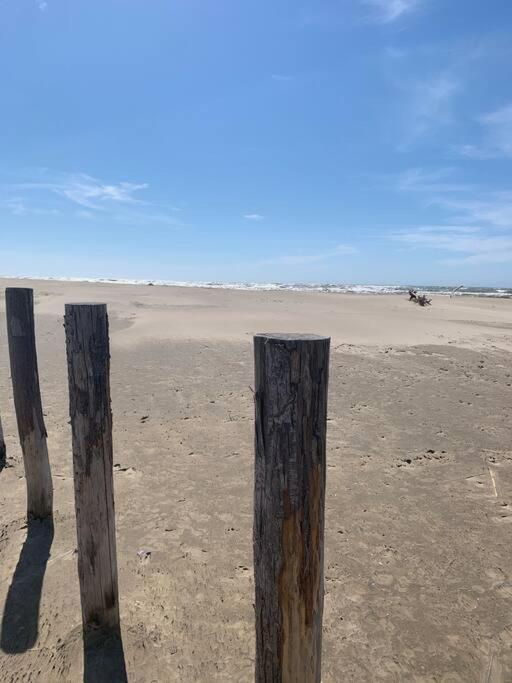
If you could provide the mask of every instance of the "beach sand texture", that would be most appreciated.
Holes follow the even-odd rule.
[[[11,392],[3,299],[0,303],[0,410],[7,449],[7,463],[0,473],[0,609],[3,613],[0,654],[0,681],[83,681],[83,666],[72,471],[63,316],[65,302],[106,301],[110,316],[112,406],[114,422],[114,476],[122,638],[128,678],[135,683],[178,681],[252,681],[254,676],[254,634],[252,548],[253,480],[253,334],[262,331],[311,332],[331,336],[326,514],[323,681],[491,682],[512,681],[512,300],[435,297],[431,308],[422,309],[401,296],[346,295],[305,292],[254,292],[131,285],[1,280],[0,285],[34,287],[40,381],[54,484],[55,534],[43,529],[27,538],[24,476]]]

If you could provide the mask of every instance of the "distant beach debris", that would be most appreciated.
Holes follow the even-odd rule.
[[[418,294],[417,290],[411,288],[408,291],[409,297],[409,301],[412,301],[423,307],[431,304],[431,299],[428,299],[426,294]]]

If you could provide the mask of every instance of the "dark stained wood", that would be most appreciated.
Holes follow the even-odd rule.
[[[109,375],[110,365],[107,309],[105,304],[65,304],[65,322],[74,476],[75,501],[78,547],[78,568],[84,629],[100,628],[112,632],[118,632],[119,626],[118,582],[116,552],[113,479],[112,424]]]
[[[255,372],[255,457],[254,548],[256,633],[256,683],[320,683],[324,584],[323,572],[324,550],[324,520],[326,465],[326,426],[329,348],[330,339],[312,335],[261,334],[254,336]]]
[[[13,394],[20,441],[23,457],[27,490],[27,514],[29,518],[44,518],[52,516],[53,486],[47,448],[47,436],[43,416],[39,382],[35,337],[33,290],[25,288],[5,288],[7,329]]]

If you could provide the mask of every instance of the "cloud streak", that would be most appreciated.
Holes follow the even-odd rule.
[[[405,230],[388,233],[388,238],[412,249],[427,249],[445,253],[445,257],[439,262],[451,266],[475,264],[508,263],[512,262],[512,191],[484,191],[472,186],[457,182],[454,168],[446,168],[428,170],[419,168],[406,170],[396,178],[396,189],[401,192],[418,193],[427,200],[427,205],[441,209],[445,214],[445,221],[438,224],[423,226],[415,226]]]
[[[512,158],[512,103],[510,103],[498,109],[483,116],[478,119],[482,130],[482,140],[478,145],[467,144],[457,148],[457,150],[461,156],[474,159]]]
[[[390,25],[415,12],[421,5],[425,4],[425,0],[350,0],[325,2],[321,2],[310,3],[307,7],[302,7],[299,13],[299,24],[303,27],[314,27],[324,29],[334,29],[344,26],[349,26],[365,24]],[[350,4],[355,8],[355,12],[348,11]]]
[[[471,226],[466,230],[458,225],[454,231],[450,226],[432,226],[415,228],[390,235],[391,239],[414,248],[425,248],[458,254],[458,256],[444,259],[440,262],[449,265],[489,263],[505,263],[512,262],[512,236],[482,235],[480,229]]]
[[[464,183],[457,182],[454,178],[455,169],[451,167],[429,170],[419,167],[405,170],[396,177],[395,189],[401,192],[442,193],[468,192],[472,190],[472,186]]]
[[[432,202],[450,211],[456,222],[464,223],[483,224],[489,227],[499,229],[512,229],[512,192],[491,192],[476,198],[467,199],[455,198],[442,198],[434,199]]]
[[[176,207],[162,207],[155,203],[140,199],[138,195],[149,187],[147,183],[136,183],[125,181],[115,183],[105,182],[84,173],[54,173],[45,170],[34,173],[34,177],[23,181],[0,185],[0,209],[5,209],[13,215],[63,213],[75,208],[73,216],[90,219],[107,214],[114,219],[130,222],[169,224],[173,226],[182,225],[174,216],[167,215],[167,211],[177,211]]]
[[[396,21],[405,15],[410,13],[418,8],[420,4],[420,0],[361,0],[362,4],[372,10],[369,18],[377,23],[388,24]]]
[[[512,229],[512,191],[487,191],[480,189],[475,185],[458,181],[456,177],[456,168],[448,167],[437,169],[426,169],[419,167],[406,170],[395,176],[388,176],[390,185],[398,192],[417,193],[423,196],[427,205],[440,207],[449,213],[448,221],[463,225],[476,224],[496,229]]]
[[[18,184],[17,187],[22,190],[46,190],[61,196],[80,206],[96,210],[103,210],[108,203],[133,203],[139,201],[132,196],[137,192],[148,187],[146,183],[139,184],[128,182],[121,182],[117,184],[106,184],[86,174],[80,173],[64,175],[60,178],[50,181],[40,181]]]
[[[406,113],[406,130],[405,137],[401,144],[402,147],[410,144],[441,127],[449,125],[453,120],[453,103],[455,96],[462,88],[460,81],[446,74],[441,74],[426,80],[399,84],[399,88],[405,91],[409,98],[409,102]]]
[[[55,209],[47,209],[39,207],[34,207],[27,205],[27,204],[23,197],[14,196],[4,199],[0,199],[0,209],[5,209],[15,216],[22,216],[30,214],[39,215],[55,215],[59,214],[59,210]]]

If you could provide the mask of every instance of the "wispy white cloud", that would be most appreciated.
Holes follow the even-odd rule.
[[[12,215],[21,216],[29,214],[42,215],[55,215],[60,212],[55,208],[51,209],[31,206],[27,204],[23,197],[14,196],[0,199],[0,208],[9,211]]]
[[[321,2],[317,0],[299,9],[299,24],[303,27],[313,27],[327,29],[364,24],[391,24],[398,21],[418,9],[421,5],[425,4],[426,0],[334,0]],[[350,5],[354,8],[351,13]]]
[[[492,64],[497,69],[496,63],[506,65],[512,54],[509,39],[506,45],[497,36],[493,42],[488,36],[475,40],[462,38],[446,43],[437,41],[407,47],[405,52],[394,45],[384,49],[384,67],[390,81],[397,91],[395,110],[399,140],[398,149],[404,151],[414,143],[432,142],[436,135],[443,135],[443,154],[449,151],[452,140],[445,140],[451,128],[461,130],[472,112],[466,107],[461,109],[459,100],[465,91],[478,86],[478,75]],[[481,118],[480,123],[484,126],[499,132],[501,144],[504,138],[509,141],[510,122],[512,113],[509,107],[505,107]],[[467,145],[456,148],[457,154],[489,157],[489,145],[482,151],[482,145]]]
[[[488,148],[476,145],[470,144],[465,144],[463,145],[455,146],[454,150],[458,155],[472,159],[478,159],[482,160],[496,158],[496,151]]]
[[[444,168],[425,171],[421,168],[409,170],[399,175],[396,184],[396,189],[403,192],[420,192],[423,202],[441,212],[442,217],[439,224],[412,227],[408,229],[389,233],[388,238],[412,249],[431,249],[446,253],[441,263],[453,265],[512,262],[512,191],[491,191],[457,182],[456,168]]]
[[[455,96],[462,88],[461,82],[450,76],[441,74],[430,79],[411,83],[400,83],[399,87],[406,92],[410,102],[405,109],[406,116],[404,138],[401,145],[408,145],[440,127],[445,126],[453,121],[453,104]]]
[[[470,225],[466,230],[460,226],[455,226],[455,231],[449,226],[440,226],[421,228],[414,228],[400,232],[393,233],[389,237],[393,240],[414,248],[424,248],[433,249],[450,253],[457,253],[456,257],[446,258],[441,261],[447,265],[489,263],[505,263],[512,262],[512,235],[489,235],[481,234],[481,230]]]
[[[311,263],[315,263],[333,258],[337,256],[354,254],[358,253],[358,249],[350,245],[341,244],[329,250],[318,253],[304,252],[279,256],[262,261],[255,265],[297,265]]]
[[[481,227],[462,225],[454,225],[444,224],[442,225],[435,225],[419,226],[414,228],[415,233],[420,234],[435,235],[436,233],[459,234],[472,234],[481,232]]]
[[[78,207],[72,215],[79,218],[90,218],[107,213],[114,219],[132,223],[136,222],[149,224],[154,223],[176,226],[181,225],[177,218],[168,214],[180,210],[176,207],[163,206],[136,196],[149,187],[147,183],[136,183],[125,181],[115,183],[105,182],[84,173],[56,173],[44,169],[33,173],[32,177],[5,184],[0,183],[0,209],[5,209],[16,215],[29,214],[58,213]]]
[[[271,77],[272,80],[277,81],[284,82],[292,80],[292,77],[288,75],[282,74],[272,74]]]
[[[471,185],[459,182],[454,179],[456,169],[450,167],[446,167],[435,169],[426,169],[419,167],[408,169],[396,176],[395,187],[398,191],[411,192],[434,193],[444,193],[467,192],[473,189]]]
[[[55,184],[52,190],[58,194],[60,194],[76,204],[93,209],[102,209],[105,203],[132,203],[138,201],[133,195],[138,191],[149,187],[146,183],[139,184],[128,182],[121,182],[117,184],[105,184],[90,176],[84,174],[80,174],[76,176],[71,176],[62,184]]]
[[[133,195],[136,191],[147,188],[147,184],[136,184],[125,182],[120,183],[117,185],[103,185],[93,182],[77,182],[73,187],[55,191],[60,192],[69,199],[81,205],[93,208],[101,208],[98,204],[95,205],[91,202],[98,201],[103,202],[107,201],[114,202],[135,202]]]
[[[480,143],[476,145],[472,144],[463,145],[457,148],[460,155],[475,159],[488,159],[500,157],[512,158],[512,103],[507,105],[481,117],[478,120],[482,128],[482,139]]]
[[[379,23],[387,24],[395,21],[410,13],[418,8],[420,4],[420,0],[361,0],[362,4],[368,7],[372,10],[369,18]]]
[[[447,211],[447,222],[464,225],[473,224],[483,225],[491,228],[512,230],[512,191],[486,191],[472,184],[461,182],[457,179],[457,169],[452,167],[445,167],[437,169],[425,169],[420,167],[407,170],[395,176],[391,176],[391,181],[397,191],[402,192],[421,193],[426,204],[437,206]]]
[[[478,197],[469,199],[453,198],[441,198],[433,199],[432,202],[450,211],[452,218],[461,223],[474,223],[487,225],[491,227],[502,229],[512,229],[512,192],[496,192],[481,193]]]
[[[246,220],[257,221],[255,222],[264,220],[264,216],[260,214],[256,213],[248,213],[250,214],[246,214],[243,216]]]
[[[102,210],[112,203],[134,203],[139,201],[133,196],[135,192],[148,188],[146,183],[139,184],[128,182],[121,182],[117,184],[106,184],[86,174],[80,173],[78,174],[60,174],[50,177],[12,184],[11,187],[20,191],[47,191],[65,198],[74,203],[87,208],[97,210]]]
[[[38,1],[38,6],[39,10],[43,12],[47,9],[48,5],[48,3],[44,1]]]
[[[504,250],[499,248],[496,250],[486,252],[471,254],[461,257],[441,259],[440,263],[449,266],[454,266],[470,264],[476,265],[494,263],[512,263],[512,249],[509,245],[508,249]]]

